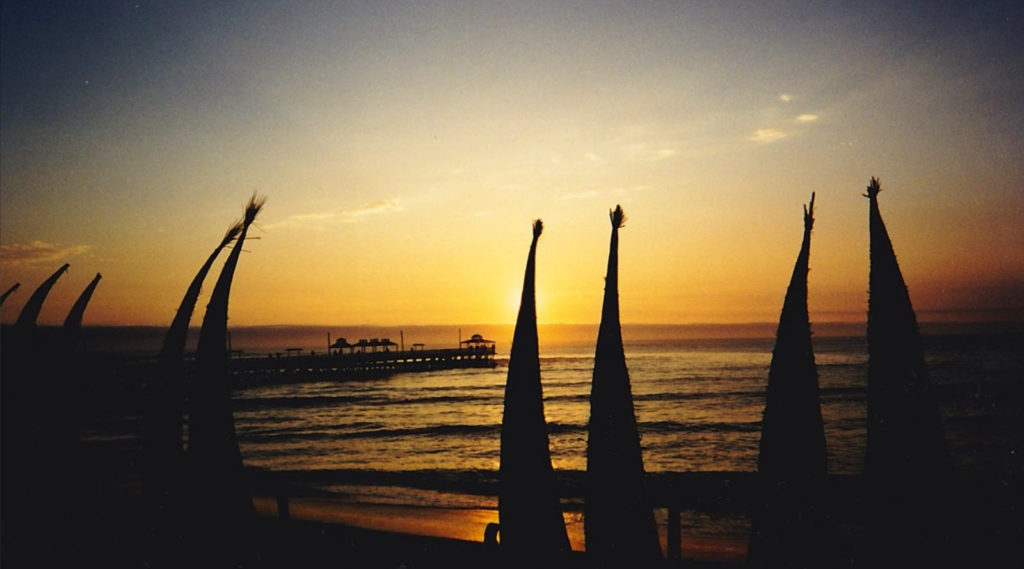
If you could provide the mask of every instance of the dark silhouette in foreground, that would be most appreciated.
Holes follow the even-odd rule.
[[[17,348],[26,353],[32,352],[41,347],[36,345],[35,337],[37,320],[47,296],[56,282],[69,269],[69,264],[65,263],[37,288],[23,307],[15,324],[16,340],[19,344]]]
[[[190,505],[194,514],[192,532],[197,550],[203,552],[203,559],[219,564],[243,562],[246,552],[239,546],[254,516],[252,499],[243,470],[243,464],[235,430],[230,394],[230,371],[227,338],[228,304],[232,281],[248,230],[266,201],[254,195],[246,207],[241,231],[213,289],[200,332],[196,357],[196,376],[191,385],[188,450],[191,488]]]
[[[181,535],[182,514],[181,503],[184,477],[183,418],[186,375],[185,366],[185,348],[189,325],[204,281],[215,260],[223,249],[235,239],[242,228],[242,221],[235,221],[194,277],[183,298],[164,339],[159,358],[159,367],[147,386],[143,424],[143,453],[142,462],[144,489],[157,541],[153,546],[160,550],[159,557],[174,555],[175,536]]]
[[[69,312],[63,324],[62,337],[62,349],[68,357],[77,351],[80,340],[82,323],[85,311],[98,284],[102,277],[101,273],[97,273],[93,279],[83,291]]]
[[[535,296],[535,262],[537,242],[542,230],[542,222],[536,219],[525,272],[521,303],[514,333],[505,392],[501,436],[499,511],[501,552],[510,561],[552,563],[570,549],[549,451],[549,441],[544,413],[539,356]]]
[[[590,413],[587,449],[587,475],[584,514],[584,526],[587,555],[597,567],[649,566],[662,561],[661,550],[652,510],[644,495],[645,474],[620,326],[618,295],[618,231],[626,220],[620,205],[610,215],[612,228],[604,298],[596,350],[590,401]]]
[[[935,566],[944,564],[952,539],[946,512],[950,496],[947,482],[951,467],[933,386],[925,366],[916,316],[887,231],[879,210],[877,196],[881,189],[877,178],[872,178],[865,194],[869,201],[870,257],[868,326],[868,421],[865,471],[867,567]]]
[[[804,210],[804,226],[802,242],[786,294],[781,314],[769,373],[758,461],[759,500],[754,506],[748,566],[810,568],[827,566],[827,539],[824,492],[827,470],[826,445],[819,398],[818,376],[814,357],[807,305],[810,241],[813,224],[814,193]]]
[[[0,296],[0,305],[2,305],[5,300],[14,292],[20,287],[20,283],[15,283]]]
[[[84,313],[100,278],[99,273],[86,287],[67,315],[62,328],[42,331],[37,325],[37,320],[50,291],[70,265],[64,264],[38,287],[22,309],[10,337],[4,337],[2,362],[3,442],[3,558],[6,565],[69,565],[82,556],[89,557],[92,544],[85,536],[92,510],[94,496],[88,481],[74,475],[84,459],[80,452],[78,423],[80,386],[90,373],[75,354]]]

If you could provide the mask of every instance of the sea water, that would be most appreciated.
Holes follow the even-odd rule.
[[[381,379],[345,382],[330,381],[253,387],[237,391],[235,419],[245,463],[261,469],[309,475],[320,491],[358,503],[443,508],[497,508],[496,488],[507,356],[499,351],[496,368],[404,373]],[[646,472],[652,477],[691,472],[756,472],[766,385],[774,339],[764,337],[627,341],[625,348]],[[1020,334],[926,335],[925,354],[931,377],[937,385],[943,424],[956,470],[991,476],[1020,467],[1016,453],[1024,439],[1024,363]],[[830,473],[854,475],[862,473],[866,436],[866,344],[863,337],[815,337],[814,344]],[[557,473],[579,475],[584,472],[594,343],[570,340],[541,355],[541,372],[552,463]],[[744,516],[726,516],[710,521],[697,512],[683,528],[715,537],[741,537],[745,534]],[[564,499],[570,524],[579,522],[580,498]],[[664,511],[657,516],[664,526]]]
[[[498,340],[496,367],[397,374],[384,378],[354,381],[331,380],[243,388],[234,393],[235,423],[244,462],[255,470],[281,474],[322,495],[354,504],[495,511],[503,402],[511,326],[483,330],[485,336]],[[682,472],[756,472],[761,419],[774,339],[770,327],[624,327],[625,349],[646,471],[651,479],[668,478]],[[939,329],[924,335],[925,359],[937,392],[943,426],[956,472],[1007,485],[1022,472],[1020,453],[1024,447],[1024,336],[1018,327],[994,331]],[[596,327],[575,327],[556,341],[552,329],[541,327],[541,372],[552,462],[557,475],[579,481],[586,468],[587,427]],[[864,470],[867,351],[864,336],[843,334],[863,327],[815,327],[814,344],[830,474],[858,475]],[[233,349],[249,355],[297,347],[305,351],[325,350],[328,338],[321,328],[277,328],[233,330]],[[686,533],[743,540],[746,534],[745,514],[690,513],[683,526]],[[348,335],[387,336],[408,345],[426,336],[428,347],[452,347],[478,329],[445,327],[431,330],[356,330]],[[107,415],[84,430],[85,443],[140,445],[138,416],[115,421]],[[582,498],[578,493],[564,498],[567,524],[579,527]],[[151,341],[135,345],[136,352],[155,351]],[[664,533],[665,511],[655,511]],[[104,344],[98,335],[90,341],[95,348]]]

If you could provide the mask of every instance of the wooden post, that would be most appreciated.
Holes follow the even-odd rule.
[[[287,484],[279,481],[277,491],[277,504],[278,518],[283,521],[290,519],[289,499],[288,495]]]
[[[677,561],[681,559],[681,536],[680,511],[678,505],[672,504],[668,506],[668,523],[666,540],[667,544],[667,558],[672,561]]]

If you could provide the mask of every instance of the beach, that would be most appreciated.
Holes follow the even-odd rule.
[[[487,524],[497,522],[497,449],[505,368],[499,348],[498,367],[492,370],[445,370],[350,382],[330,381],[244,387],[233,392],[234,419],[258,518],[248,565],[257,566],[319,566],[345,555],[366,567],[449,566],[458,558],[473,566],[490,553],[483,545]],[[771,338],[647,339],[626,341],[647,471],[647,485],[663,552],[669,549],[669,506],[679,512],[682,561],[716,567],[742,566],[746,555],[760,416]],[[940,391],[944,423],[958,477],[955,493],[940,499],[963,516],[956,549],[1000,567],[1014,553],[1020,529],[1015,499],[1020,497],[1020,462],[1014,451],[1023,442],[1020,335],[1011,333],[927,335],[925,352]],[[139,372],[145,364],[104,355],[97,365],[109,375],[90,378],[81,388],[76,469],[49,478],[78,477],[98,498],[75,508],[88,512],[83,540],[94,542],[110,566],[138,566],[153,560],[142,497]],[[860,476],[864,436],[863,337],[823,336],[815,339],[829,454],[830,499],[837,523],[836,551],[850,559],[858,549],[862,535]],[[572,550],[583,551],[583,482],[585,478],[586,400],[593,347],[583,342],[550,347],[542,363],[552,455]],[[287,521],[279,516],[279,496],[287,501]],[[287,337],[276,340],[284,347],[300,342]],[[302,552],[291,548],[294,539],[302,542]]]
[[[481,544],[488,524],[499,522],[497,509],[470,509],[363,504],[344,500],[318,497],[298,497],[288,500],[288,510],[291,520],[322,523],[403,535],[414,535]],[[682,542],[682,560],[727,566],[741,565],[746,555],[747,546],[745,538],[697,537],[690,536]],[[579,512],[566,512],[564,516],[572,548],[576,553],[585,551],[582,517]],[[258,496],[253,499],[258,513],[268,518],[276,517],[280,513],[276,496]],[[660,534],[661,547],[666,548],[666,535]]]

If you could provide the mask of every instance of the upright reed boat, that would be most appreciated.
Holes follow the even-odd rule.
[[[230,373],[227,337],[228,303],[232,281],[248,230],[266,201],[253,195],[245,210],[242,228],[213,289],[200,332],[196,356],[197,370],[192,386],[188,446],[188,457],[192,471],[192,504],[195,514],[197,547],[209,549],[211,558],[218,564],[240,563],[240,541],[246,538],[247,524],[254,514],[252,499],[243,471],[243,464],[234,424],[229,381]]]
[[[865,196],[869,199],[870,262],[867,338],[868,342],[868,423],[865,471],[867,560],[872,567],[933,566],[943,563],[950,536],[943,520],[948,497],[946,487],[951,466],[933,386],[926,369],[919,330],[911,300],[878,205],[879,181],[872,177]]]
[[[549,441],[544,413],[539,357],[535,296],[535,261],[537,244],[543,225],[536,219],[525,272],[521,303],[515,328],[505,391],[501,436],[500,465],[499,516],[502,553],[510,560],[550,562],[570,550],[549,451]]]
[[[597,342],[590,400],[590,415],[587,449],[586,492],[584,510],[584,526],[587,555],[596,566],[605,567],[649,566],[663,560],[652,510],[645,496],[645,473],[628,372],[626,365],[620,325],[618,295],[618,232],[626,219],[620,205],[610,215],[612,228],[602,315]]]
[[[242,221],[236,221],[230,227],[194,277],[184,295],[163,340],[157,372],[147,386],[144,408],[142,470],[145,497],[154,532],[152,547],[157,550],[156,555],[162,558],[174,556],[181,524],[185,523],[183,518],[182,497],[186,476],[183,441],[184,429],[183,420],[186,376],[185,365],[185,348],[189,325],[204,281],[215,260],[223,249],[233,241],[242,230]]]
[[[826,445],[820,405],[818,377],[813,350],[807,304],[810,241],[813,224],[814,193],[804,210],[804,225],[802,242],[783,304],[769,374],[758,461],[759,496],[753,514],[748,567],[823,567],[826,540],[823,493],[827,470]]]

